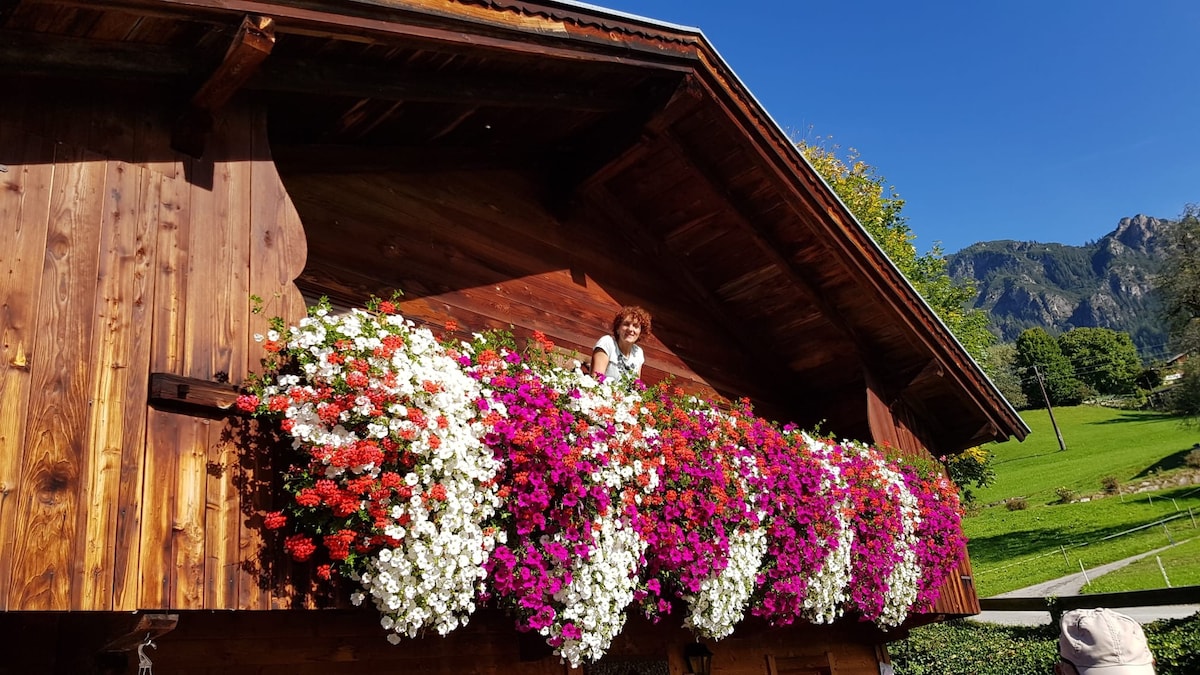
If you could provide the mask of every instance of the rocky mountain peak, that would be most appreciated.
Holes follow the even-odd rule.
[[[1166,234],[1172,222],[1140,214],[1135,216],[1122,218],[1114,231],[1105,237],[1113,239],[1135,251],[1149,255],[1158,255],[1165,251],[1167,240]]]
[[[1079,327],[1102,327],[1129,332],[1145,356],[1151,357],[1161,350],[1166,338],[1166,327],[1159,321],[1157,298],[1153,292],[1153,280],[1169,247],[1169,231],[1174,222],[1144,215],[1122,218],[1113,231],[1093,243],[1081,246],[1033,242],[995,241],[974,244],[948,257],[950,276],[973,281],[979,293],[972,305],[989,313],[993,330],[1005,341],[1014,341],[1023,330],[1038,325],[1055,334]]]

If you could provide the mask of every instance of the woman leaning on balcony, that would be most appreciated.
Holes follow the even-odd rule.
[[[650,314],[639,306],[625,306],[613,317],[610,334],[603,335],[597,342],[592,353],[591,370],[592,375],[603,373],[608,380],[621,379],[639,379],[644,361],[644,351],[637,343],[641,337],[650,335],[652,320]]]

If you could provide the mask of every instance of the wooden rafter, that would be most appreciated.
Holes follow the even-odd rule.
[[[268,17],[256,16],[245,16],[242,21],[221,62],[191,99],[187,109],[177,122],[172,133],[172,148],[198,158],[203,155],[206,139],[212,128],[214,115],[248,82],[271,52],[275,43],[274,20]]]
[[[381,146],[326,144],[282,144],[272,145],[272,155],[281,172],[291,175],[315,173],[328,174],[373,173],[425,173],[450,170],[491,169],[504,169],[529,170],[545,166],[547,154],[528,145],[517,147],[509,145],[464,146]]]
[[[650,236],[634,217],[623,209],[618,198],[599,185],[589,187],[587,207],[603,214],[629,242],[655,260],[669,278],[676,280],[687,296],[688,303],[698,308],[698,313],[711,318],[741,350],[757,372],[772,381],[772,385],[789,396],[798,395],[801,389],[798,382],[781,377],[778,364],[764,359],[763,355],[772,353],[770,347],[755,341],[723,304],[665,244]]]
[[[829,322],[854,343],[860,353],[868,352],[868,343],[862,335],[842,318],[840,313],[825,298],[816,284],[805,277],[784,256],[778,243],[745,215],[746,206],[739,197],[726,189],[724,181],[717,176],[716,170],[672,134],[666,134],[664,138],[666,147],[681,158],[685,164],[691,167],[707,189],[720,196],[730,205],[726,220],[740,231],[748,235],[762,261],[776,268],[781,276],[788,280],[790,284],[803,292],[822,312]]]
[[[662,134],[677,120],[695,110],[701,101],[701,93],[693,75],[681,79],[670,96],[661,107],[650,115],[637,135],[628,135],[624,144],[611,143],[599,149],[587,160],[578,163],[570,182],[561,186],[566,194],[585,193],[593,186],[601,185],[608,179],[644,158],[654,137]],[[598,146],[592,138],[588,144],[593,147]]]
[[[976,405],[979,412],[993,422],[1005,416],[1007,431],[1023,438],[1028,429],[982,372],[956,344],[953,335],[939,320],[930,320],[931,311],[897,270],[865,231],[848,223],[853,217],[824,186],[815,171],[756,106],[747,101],[740,89],[719,81],[720,72],[715,66],[711,71],[719,80],[700,79],[707,96],[719,106],[723,115],[739,124],[754,141],[748,145],[770,171],[779,187],[779,197],[798,213],[804,214],[825,231],[839,233],[829,239],[835,243],[831,250],[859,278],[871,285],[898,319],[910,327],[909,333],[931,354],[937,355],[950,369],[945,376]],[[996,410],[1007,409],[1010,414],[997,416]],[[718,58],[716,66],[724,67]]]

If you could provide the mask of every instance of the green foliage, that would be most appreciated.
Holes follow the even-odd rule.
[[[1183,377],[1178,381],[1177,385],[1169,390],[1167,397],[1167,408],[1176,415],[1188,418],[1200,418],[1200,359],[1194,358],[1188,360],[1183,367]]]
[[[1050,675],[1057,658],[1057,632],[1052,626],[1002,626],[957,620],[914,629],[907,639],[888,645],[898,675]]]
[[[1083,400],[1086,386],[1077,379],[1071,361],[1064,355],[1058,342],[1042,328],[1030,328],[1019,336],[1016,343],[1017,363],[1022,373],[1022,388],[1031,406],[1040,408],[1045,406],[1037,375],[1040,371],[1046,394],[1052,406],[1075,405]]]
[[[1120,492],[1121,482],[1119,478],[1113,475],[1106,475],[1101,480],[1101,485],[1105,493],[1110,494],[1116,494]]]
[[[995,386],[1014,408],[1021,409],[1029,407],[1029,402],[1022,388],[1022,383],[1017,364],[1017,353],[1015,344],[1009,343],[999,343],[988,348],[980,364]]]
[[[1181,351],[1193,351],[1200,347],[1200,205],[1189,204],[1171,232],[1171,245],[1158,278],[1158,289],[1163,299],[1163,313],[1170,326],[1172,336]]]
[[[838,147],[799,141],[797,147],[834,190],[852,213],[976,361],[982,361],[987,348],[997,340],[988,329],[989,316],[981,310],[967,309],[967,303],[975,299],[975,289],[970,282],[956,281],[949,276],[946,257],[938,244],[923,254],[919,254],[913,242],[915,236],[902,213],[905,202],[892,186],[887,186],[875,168],[861,160],[857,152],[851,148],[844,159],[838,155]]]
[[[1144,627],[1146,632],[1150,648],[1156,659],[1156,671],[1158,675],[1182,675],[1200,673],[1200,649],[1196,649],[1200,642],[1200,615],[1195,615],[1189,618],[1154,622]]]
[[[1100,394],[1130,394],[1137,390],[1136,379],[1142,371],[1139,355],[1129,334],[1106,328],[1075,328],[1059,336],[1058,343],[1063,354],[1072,364],[1077,378]]]
[[[975,502],[975,496],[972,487],[984,488],[991,484],[995,479],[995,472],[992,466],[993,453],[981,447],[975,446],[943,460],[948,476],[958,486],[963,503],[969,506]]]
[[[888,645],[898,675],[1047,675],[1051,673],[1058,658],[1058,632],[1056,626],[1006,626],[959,620],[914,629],[907,639]],[[1200,671],[1200,651],[1195,648],[1200,642],[1200,614],[1184,619],[1156,621],[1144,626],[1150,648],[1157,661],[1156,671],[1158,675],[1193,675]]]

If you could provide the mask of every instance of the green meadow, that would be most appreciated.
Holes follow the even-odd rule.
[[[997,478],[991,487],[976,490],[978,509],[964,520],[978,593],[986,597],[1038,583],[1121,559],[1200,535],[1200,485],[1175,484],[1189,473],[1184,458],[1200,440],[1200,427],[1183,424],[1179,419],[1157,413],[1082,406],[1054,410],[1067,450],[1060,450],[1046,410],[1032,410],[1021,414],[1033,431],[1025,441],[990,445]],[[1163,587],[1162,575],[1152,555],[1149,560],[1157,577],[1129,573],[1105,582],[1107,591]],[[1164,565],[1194,566],[1196,549],[1180,545],[1177,563],[1163,557]],[[1173,585],[1187,585],[1188,573],[1180,571],[1178,583],[1168,566]],[[1009,510],[1009,500],[1024,500],[1025,510]],[[1104,484],[1116,482],[1121,493],[1109,495]],[[1060,494],[1074,494],[1074,502],[1061,503]]]

